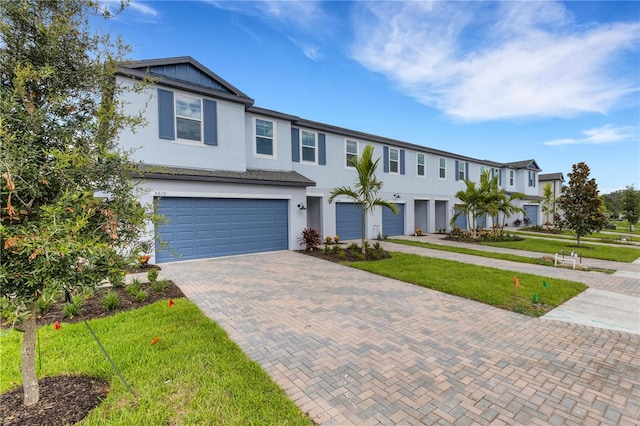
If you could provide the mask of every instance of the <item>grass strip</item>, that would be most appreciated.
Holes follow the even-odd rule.
[[[346,262],[345,265],[409,283],[488,304],[500,308],[535,317],[540,316],[575,296],[585,290],[588,286],[577,282],[468,264],[460,262],[397,252],[391,252],[392,258],[377,261],[361,262]],[[514,276],[517,276],[520,286],[518,290],[518,298],[515,299]],[[537,302],[533,301],[535,293],[537,297]]]
[[[523,250],[543,253],[552,256],[557,253],[576,251],[580,257],[623,262],[632,262],[640,257],[640,248],[634,247],[617,247],[585,244],[583,243],[578,247],[575,241],[571,241],[552,240],[532,238],[526,239],[519,241],[491,242],[483,242],[478,244],[489,246],[507,248],[517,250]]]
[[[532,264],[554,267],[554,261],[545,259],[541,257],[537,258],[506,253],[498,253],[481,250],[467,248],[463,247],[451,246],[426,242],[402,239],[388,239],[387,242],[412,246],[427,248],[437,250],[472,255],[482,257]],[[612,274],[616,270],[597,268],[590,268],[585,270],[602,272]]]
[[[91,326],[136,393],[136,399],[127,391],[83,324],[63,324],[59,331],[52,326],[43,327],[38,330],[41,366],[38,377],[62,375],[89,375],[109,381],[111,386],[107,399],[83,421],[83,425],[126,424],[132,425],[187,424],[210,424],[243,425],[252,424],[313,425],[312,421],[290,400],[279,386],[228,337],[223,329],[204,315],[194,304],[186,299],[177,299],[170,309],[166,300],[139,309],[96,320],[90,321]],[[20,384],[20,353],[23,334],[11,331],[0,338],[2,365],[0,373],[0,393]]]

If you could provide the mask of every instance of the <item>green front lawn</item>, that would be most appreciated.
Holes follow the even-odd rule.
[[[89,425],[117,424],[122,425],[207,424],[244,425],[251,424],[312,425],[311,420],[292,403],[283,392],[256,363],[250,360],[216,323],[209,319],[188,299],[177,299],[172,308],[164,301],[102,319],[90,321],[92,327],[136,394],[135,399],[125,388],[91,336],[84,323],[70,324],[63,323],[59,331],[49,325],[38,330],[41,366],[39,370],[39,377],[62,375],[87,375],[106,380],[111,384],[107,399],[87,416],[82,424]],[[11,331],[0,338],[2,368],[0,372],[0,393],[21,384],[20,367],[21,333]]]
[[[587,286],[581,283],[492,268],[398,252],[392,252],[392,258],[377,261],[363,262],[346,262],[345,264],[352,267],[435,290],[485,303],[497,307],[537,317],[556,307],[585,290]],[[514,293],[514,275],[518,278],[520,285],[517,300]],[[538,303],[533,303],[534,293],[538,296]],[[548,287],[544,286],[543,282],[547,283]]]
[[[490,246],[538,252],[553,256],[556,253],[560,254],[563,250],[566,253],[573,251],[577,252],[580,256],[587,258],[625,262],[632,262],[640,257],[640,248],[634,247],[616,247],[581,243],[578,248],[575,240],[570,241],[560,240],[550,240],[533,238],[529,238],[520,241],[498,242],[484,242],[479,244]]]

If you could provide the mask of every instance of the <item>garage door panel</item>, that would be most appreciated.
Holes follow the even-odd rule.
[[[157,252],[157,262],[203,258],[288,249],[288,200],[233,199],[167,198],[161,198],[159,204],[159,213],[169,220],[169,223],[157,226],[162,239],[170,244],[170,249]],[[178,259],[172,255],[172,249],[182,255]]]
[[[387,208],[382,208],[382,226],[383,234],[391,236],[404,234],[404,204],[395,204],[399,211],[397,215],[393,213],[394,212]]]
[[[360,206],[354,203],[336,203],[336,232],[339,237],[344,240],[357,239],[361,238],[362,234],[362,210]]]

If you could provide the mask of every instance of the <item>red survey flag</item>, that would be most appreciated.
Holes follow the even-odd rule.
[[[59,330],[61,326],[59,322],[57,320],[54,325],[55,329],[58,330]]]
[[[169,301],[169,308],[171,308],[174,304],[173,300],[171,298]]]
[[[520,287],[521,286],[517,277],[515,276],[514,275],[514,279],[515,285],[516,287]]]
[[[151,342],[151,345],[153,345],[158,342],[160,338],[158,337],[154,338]]]

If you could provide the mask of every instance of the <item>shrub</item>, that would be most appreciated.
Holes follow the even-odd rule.
[[[142,302],[146,300],[148,296],[148,293],[144,290],[139,288],[137,292],[133,294],[134,297],[137,302]]]
[[[336,244],[338,244],[340,240],[340,237],[337,235],[335,235],[333,239]]]
[[[82,307],[84,303],[84,295],[73,295],[71,301],[64,304],[63,309],[63,313],[65,317],[70,318],[79,314]]]
[[[336,246],[333,246],[332,251],[333,254],[338,254],[336,255],[344,254],[344,249],[338,245],[334,245]]]
[[[134,278],[130,284],[128,285],[126,290],[128,294],[134,296],[137,292],[141,290],[142,285],[139,279],[135,278]]]
[[[531,222],[532,221],[528,218],[526,216],[523,220],[523,222],[525,226],[529,226]]]
[[[329,245],[325,245],[324,249],[324,253],[325,255],[329,255],[331,252],[331,247],[330,249]]]
[[[299,244],[305,246],[305,251],[311,251],[317,247],[321,244],[319,232],[315,229],[311,228],[306,228],[302,231],[302,235],[298,239]]]
[[[166,287],[166,281],[162,280],[158,281],[152,282],[150,284],[153,291],[158,292],[158,293],[163,292]]]
[[[36,307],[38,313],[45,313],[55,304],[57,299],[57,295],[55,291],[51,290],[45,290],[45,292],[38,298]]]
[[[325,244],[329,245],[330,244],[331,244],[333,239],[332,238],[331,236],[327,236],[326,238],[325,236]]]
[[[149,270],[147,273],[147,278],[150,283],[155,283],[157,280],[159,273],[158,269],[154,269],[156,268]]]
[[[112,311],[116,309],[117,309],[120,304],[120,300],[119,296],[116,292],[110,291],[108,291],[105,295],[102,301],[103,306],[108,310],[106,311]]]
[[[107,276],[109,281],[113,287],[124,287],[125,283],[124,278],[125,274],[123,271],[119,270],[115,270],[110,272],[111,273]]]
[[[514,226],[516,227],[520,227],[522,224],[522,220],[520,219],[516,219],[513,223]]]

